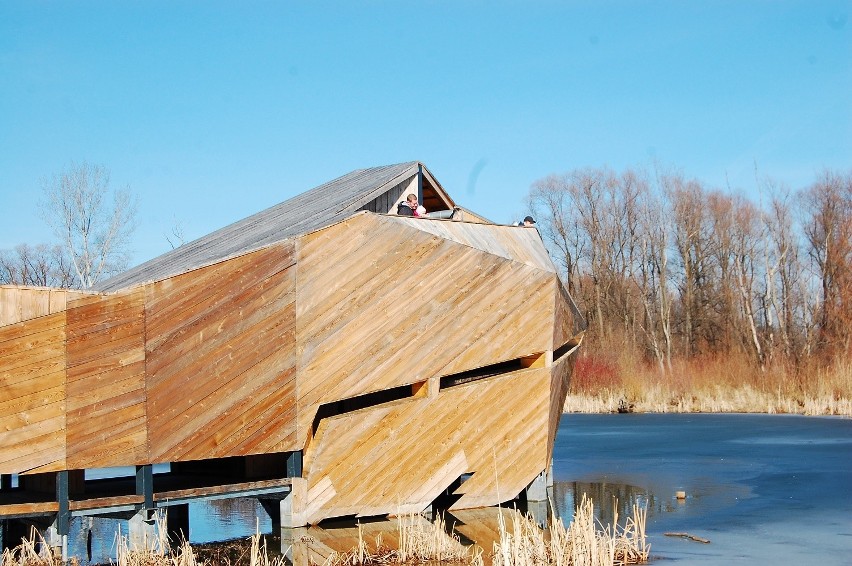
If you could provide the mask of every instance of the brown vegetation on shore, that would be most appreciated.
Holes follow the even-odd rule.
[[[615,412],[625,404],[635,412],[680,413],[751,413],[852,416],[852,361],[840,360],[831,365],[814,364],[806,369],[781,365],[757,368],[741,355],[701,358],[690,360],[676,360],[671,371],[663,372],[635,356],[627,355],[628,347],[618,354],[603,356],[586,351],[578,360],[570,390],[564,408],[567,413],[602,413]]]
[[[589,325],[583,351],[577,365],[566,411],[613,411],[622,401],[638,411],[733,411],[852,415],[852,380],[849,359],[852,354],[852,172],[823,171],[812,185],[794,192],[770,179],[755,179],[755,202],[739,193],[711,188],[680,173],[628,169],[620,174],[605,168],[587,168],[545,178],[534,184],[528,198],[545,242]]]

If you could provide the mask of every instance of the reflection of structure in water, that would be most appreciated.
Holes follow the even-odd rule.
[[[634,485],[604,482],[555,482],[553,488],[553,496],[557,514],[561,517],[572,517],[575,509],[580,503],[584,495],[593,501],[596,518],[604,524],[612,524],[614,516],[614,505],[617,505],[619,520],[622,525],[626,517],[632,516],[632,506],[637,503],[642,507],[646,507],[650,516],[655,512],[661,512],[663,505],[670,505],[670,501],[662,501],[654,494],[646,489]]]
[[[445,534],[434,530],[434,526],[426,517],[419,515],[372,521],[359,520],[328,522],[307,528],[282,529],[281,550],[295,566],[303,566],[328,563],[332,554],[350,553],[359,546],[361,540],[366,546],[366,551],[373,555],[381,554],[389,549],[400,550],[401,541],[399,520],[430,536],[430,542],[449,550],[475,546],[482,550],[484,555],[491,553],[495,543],[500,541],[500,515],[502,514],[504,527],[509,534],[513,532],[512,514],[520,512],[513,509],[491,507],[487,508],[454,511],[443,514]],[[473,556],[476,549],[472,548],[467,551],[468,556]],[[408,544],[412,544],[409,530]]]

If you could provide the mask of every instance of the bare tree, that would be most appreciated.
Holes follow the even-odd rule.
[[[575,290],[575,282],[579,276],[578,259],[585,251],[585,241],[576,220],[572,194],[569,190],[570,183],[567,177],[552,175],[533,183],[528,200],[528,206],[538,220],[537,224],[557,263],[562,267],[568,289],[572,294]]]
[[[807,217],[804,223],[804,231],[808,246],[808,253],[816,266],[822,292],[819,319],[822,348],[830,353],[835,351],[848,352],[852,338],[852,305],[849,297],[852,292],[852,172],[845,175],[826,171],[819,180],[801,195],[802,208]]]
[[[44,201],[42,209],[43,215],[69,254],[81,288],[89,288],[104,277],[120,272],[125,268],[129,257],[128,244],[133,231],[136,206],[128,187],[113,191],[110,186],[110,172],[101,165],[79,164],[73,163],[61,173],[43,181]]]
[[[58,245],[49,246],[45,244],[33,246],[26,244],[20,244],[13,250],[0,251],[0,283],[20,285],[68,288],[72,286],[75,278],[70,259],[64,249]]]
[[[183,223],[173,216],[173,222],[170,233],[165,234],[165,237],[172,250],[185,244],[186,242],[186,237]]]
[[[640,228],[640,251],[641,259],[638,272],[639,284],[642,291],[642,299],[645,315],[645,322],[641,327],[648,341],[661,371],[671,370],[672,352],[672,302],[669,286],[671,276],[669,264],[670,230],[666,220],[669,216],[666,204],[659,192],[655,193],[650,191],[645,192],[639,204]],[[665,183],[665,177],[658,174],[656,180],[658,186]]]

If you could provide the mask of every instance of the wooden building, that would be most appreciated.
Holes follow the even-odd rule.
[[[377,515],[424,510],[443,495],[454,510],[493,505],[516,497],[547,469],[584,321],[564,288],[535,228],[498,225],[458,206],[421,162],[406,163],[354,171],[104,281],[90,292],[2,286],[0,294],[0,518],[157,506],[191,496],[221,493],[288,496],[294,524],[314,524],[328,517]],[[137,481],[120,494],[85,480],[82,470],[136,465]],[[396,205],[410,193],[418,194],[431,218],[396,216]],[[179,474],[209,479],[177,488],[166,477]],[[171,474],[152,477],[150,464],[170,463]]]

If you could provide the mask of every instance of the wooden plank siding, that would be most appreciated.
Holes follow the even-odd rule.
[[[146,321],[147,399],[150,460],[155,462],[195,460],[218,457],[298,450],[295,434],[295,275],[293,242],[289,241],[150,285],[147,292]]]
[[[325,419],[320,424],[306,471],[308,482],[308,521],[313,524],[327,517],[353,514],[371,515],[422,511],[463,473],[474,473],[457,492],[463,494],[454,506],[461,508],[495,504],[513,498],[531,482],[541,470],[547,448],[547,414],[540,409],[548,403],[550,391],[550,373],[548,369],[527,369],[442,390],[436,396],[412,398]],[[371,473],[362,473],[368,461]],[[494,408],[512,406],[511,411]]]
[[[363,214],[299,239],[296,329],[299,373],[299,437],[305,437],[320,403],[425,380],[430,376],[450,374],[551,349],[554,274],[439,237],[401,222],[394,217]]]
[[[69,302],[67,314],[67,466],[71,469],[79,469],[141,464],[147,462],[147,432],[145,406],[144,287],[110,295],[83,297]]]
[[[63,311],[66,307],[66,301],[86,295],[83,291],[47,288],[6,285],[0,285],[0,327]]]
[[[364,205],[361,210],[377,213],[389,214],[395,214],[397,204],[406,198],[407,195],[412,192],[416,194],[417,190],[416,177],[417,176],[407,179],[396,185],[388,191],[384,192],[375,199]]]
[[[0,474],[22,474],[258,455],[279,461],[282,452],[303,451],[303,476],[293,479],[294,514],[314,523],[329,517],[422,511],[464,475],[451,510],[492,505],[514,498],[548,465],[584,321],[560,280],[536,229],[494,225],[473,214],[471,221],[408,218],[386,213],[417,186],[419,161],[352,172],[101,283],[100,294],[0,285]],[[424,195],[451,208],[456,206],[424,167]],[[263,462],[247,459],[244,471]],[[50,485],[51,474],[34,477]]]
[[[388,220],[399,223],[503,258],[523,263],[550,273],[555,273],[555,269],[541,240],[535,229],[512,226],[486,225],[470,222],[436,219],[425,219],[397,216]]]
[[[553,349],[555,350],[563,346],[570,341],[575,340],[585,329],[585,322],[572,298],[561,282],[557,281],[555,296],[554,318],[553,325]]]
[[[30,320],[0,327],[0,473],[5,474],[65,470],[65,428],[66,424],[65,351],[66,313],[60,312]]]
[[[564,411],[564,406],[577,356],[579,345],[553,362],[550,368],[550,387],[548,421],[547,462],[551,461],[553,448],[561,417]]]

